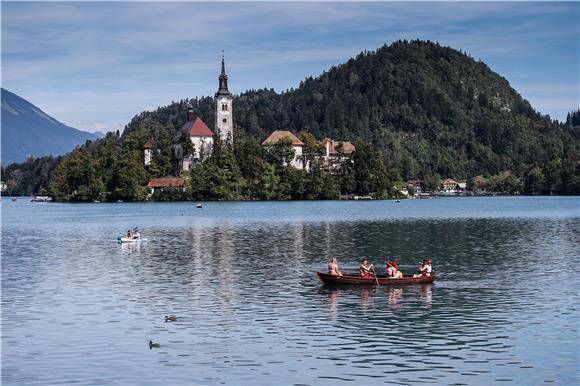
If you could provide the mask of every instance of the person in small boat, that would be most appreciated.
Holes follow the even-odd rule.
[[[328,264],[328,273],[331,275],[338,276],[342,276],[342,274],[340,270],[339,269],[337,260],[336,256],[335,258],[334,256]]]
[[[414,275],[414,277],[429,276],[431,275],[432,270],[431,259],[423,259],[422,266],[421,266],[419,274]]]
[[[393,261],[389,261],[385,264],[387,265],[386,274],[388,278],[393,278],[395,274],[396,270],[396,269],[395,265]]]
[[[368,265],[368,261],[366,259],[362,259],[359,268],[359,273],[362,278],[372,279],[376,276],[372,273],[373,267],[373,265]]]
[[[399,270],[399,266],[397,262],[395,261],[390,261],[390,262],[386,264],[388,265],[387,272],[387,277],[391,278],[395,278],[398,279],[404,277],[403,273]]]
[[[131,239],[132,237],[132,232],[130,229],[127,231],[126,238]]]

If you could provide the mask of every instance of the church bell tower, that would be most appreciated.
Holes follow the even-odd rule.
[[[233,143],[233,104],[232,106],[233,99],[228,89],[228,77],[225,72],[225,66],[224,57],[222,54],[221,73],[219,77],[219,89],[215,95],[216,101],[216,108],[215,123],[216,131],[220,136],[221,140],[225,142]]]

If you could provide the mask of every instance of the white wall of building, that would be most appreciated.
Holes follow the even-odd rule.
[[[190,138],[192,143],[194,147],[194,159],[198,159],[201,158],[201,152],[206,157],[210,154],[213,146],[213,137],[199,136],[191,136]]]
[[[290,165],[297,169],[301,170],[305,169],[302,161],[302,153],[303,155],[302,149],[303,151],[302,146],[292,146],[293,149],[295,154],[294,158],[291,162]]]
[[[152,150],[150,149],[144,149],[144,164],[145,166],[149,166],[151,164],[152,156]]]
[[[216,131],[220,136],[221,139],[225,141],[229,138],[233,143],[233,99],[229,96],[221,96],[216,99]]]

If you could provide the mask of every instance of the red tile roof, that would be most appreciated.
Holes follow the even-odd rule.
[[[149,188],[153,188],[176,187],[185,187],[185,180],[182,178],[160,178],[156,179],[153,179],[149,181],[148,186]]]
[[[144,144],[143,148],[146,149],[152,149],[154,145],[153,144],[151,141],[148,141],[148,142]]]
[[[207,137],[212,137],[214,134],[208,127],[205,123],[201,118],[197,117],[194,121],[187,121],[181,128],[189,131],[190,136]]]
[[[279,142],[281,139],[286,138],[290,138],[292,141],[292,145],[295,146],[304,146],[304,143],[297,138],[292,132],[284,130],[283,130],[274,131],[262,144],[263,145],[273,145]]]
[[[351,143],[346,141],[336,141],[332,140],[333,141],[329,141],[329,155],[337,155],[337,151],[336,148],[338,144],[342,142],[343,146],[343,151],[345,155],[349,155],[355,151],[357,151],[356,150],[355,146]]]
[[[450,178],[447,179],[442,182],[442,185],[454,185],[459,184],[456,181]]]

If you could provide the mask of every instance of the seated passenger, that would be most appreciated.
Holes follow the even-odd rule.
[[[423,259],[422,265],[420,269],[419,274],[414,275],[413,277],[430,276],[432,271],[431,260],[432,259]]]
[[[403,274],[399,269],[399,266],[397,262],[393,261],[394,271],[394,273],[392,277],[396,279],[403,278],[404,275]]]
[[[373,266],[374,265],[368,265],[368,261],[366,259],[362,259],[359,268],[359,273],[362,278],[373,279],[374,277],[373,272],[372,274]]]
[[[342,274],[340,270],[339,269],[337,260],[336,256],[335,258],[334,256],[328,264],[328,273],[331,275],[338,276],[342,276]]]
[[[432,271],[431,260],[432,259],[424,259],[423,262],[420,272],[422,276],[430,276]]]
[[[386,275],[389,279],[390,278],[394,277],[396,270],[396,269],[395,265],[393,261],[388,261],[387,264]]]

